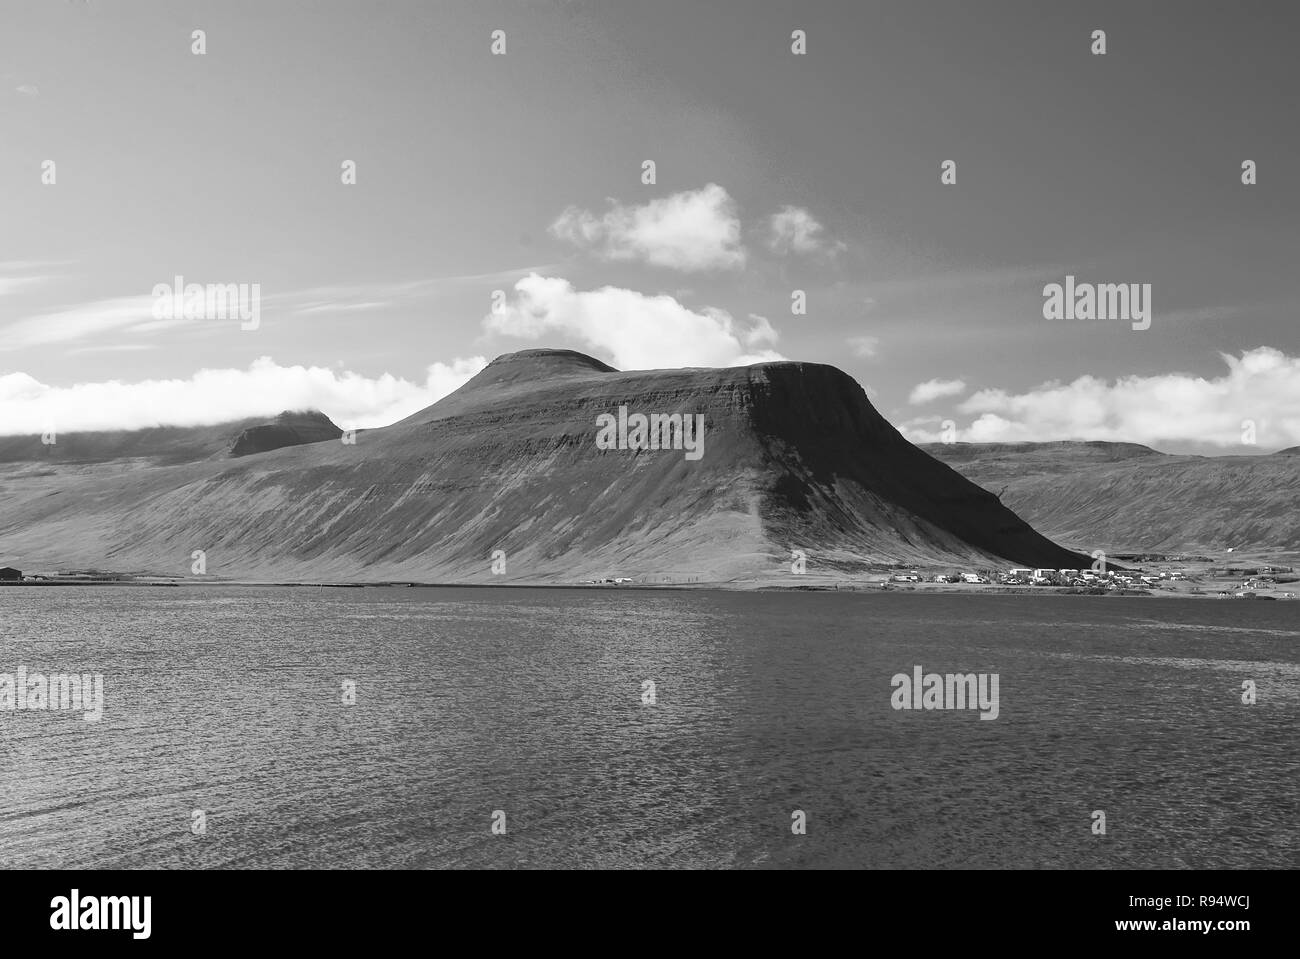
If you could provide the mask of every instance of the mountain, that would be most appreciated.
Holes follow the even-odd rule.
[[[1010,444],[927,444],[921,448],[1000,497],[1002,502],[1052,539],[1084,551],[1188,553],[1221,553],[1228,548],[1270,551],[1300,551],[1300,512],[1295,506],[1300,479],[1300,460],[1295,447],[1268,455],[1202,457],[1164,454],[1136,444],[1062,442]]]
[[[821,364],[785,362],[734,368],[621,372],[572,350],[530,350],[499,357],[455,393],[396,424],[356,435],[354,443],[327,442],[108,475],[88,473],[11,479],[0,491],[7,500],[0,522],[0,554],[22,559],[26,566],[90,565],[121,570],[188,573],[193,550],[205,550],[208,574],[251,579],[567,583],[614,575],[650,580],[807,582],[790,574],[791,550],[804,550],[809,574],[832,575],[860,570],[867,564],[924,563],[1074,567],[1089,562],[1045,539],[979,487],[909,443],[874,410],[858,383],[840,370]],[[692,460],[684,449],[599,449],[595,444],[601,415],[617,416],[620,405],[631,412],[704,416],[702,456]],[[493,551],[505,552],[505,575],[490,573]]]
[[[344,432],[325,415],[317,411],[283,412],[271,423],[248,427],[239,432],[230,446],[229,455],[235,457],[264,452],[287,447],[339,439]]]
[[[339,438],[342,431],[319,411],[285,411],[269,422],[261,417],[197,427],[162,426],[128,431],[77,432],[57,433],[52,444],[43,444],[41,435],[0,436],[0,463],[89,464],[136,460],[138,465],[168,465],[229,456],[239,456],[288,446]]]

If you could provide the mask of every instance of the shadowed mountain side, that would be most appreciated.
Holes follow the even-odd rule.
[[[354,445],[321,442],[240,459],[137,471],[128,477],[68,479],[60,490],[14,484],[0,529],[0,550],[28,560],[188,574],[193,550],[205,550],[208,574],[243,578],[571,582],[606,575],[722,581],[788,573],[791,548],[807,551],[809,572],[862,562],[1008,562],[1065,567],[1087,563],[1035,533],[988,494],[909,444],[874,411],[858,384],[834,367],[797,363],[760,364],[746,368],[619,372],[579,353],[539,350],[500,357],[460,390],[396,425],[359,434]],[[681,450],[601,450],[596,447],[597,417],[624,405],[632,412],[705,415],[703,459],[689,461]],[[505,576],[490,574],[490,556],[500,548],[507,556]]]
[[[271,423],[251,427],[240,432],[231,445],[229,451],[230,455],[236,457],[293,446],[339,439],[343,431],[326,416],[316,411],[284,412]]]
[[[1053,539],[1084,550],[1101,549],[1111,552],[1219,552],[1229,548],[1300,550],[1300,511],[1295,508],[1296,489],[1300,479],[1300,460],[1288,449],[1270,455],[1208,457],[1167,455],[1134,444],[1066,443],[1030,444],[929,444],[922,448],[1001,497],[1002,502]]]

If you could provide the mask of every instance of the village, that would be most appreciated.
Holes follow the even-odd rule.
[[[1061,569],[1014,567],[1001,571],[995,570],[922,572],[916,569],[893,573],[881,585],[886,588],[922,584],[1009,587],[1053,587],[1090,594],[1148,592],[1160,592],[1245,599],[1295,599],[1297,594],[1290,585],[1300,583],[1293,566],[1270,565],[1214,568],[1212,564],[1168,563],[1165,568],[1147,569],[1107,568],[1104,563],[1089,569]]]

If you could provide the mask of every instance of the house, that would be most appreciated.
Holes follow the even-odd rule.
[[[0,581],[7,582],[20,582],[23,577],[21,571],[12,567],[2,567],[0,570]]]

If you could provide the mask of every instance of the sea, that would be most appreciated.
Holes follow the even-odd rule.
[[[1300,603],[1156,598],[844,592],[525,588],[323,588],[217,586],[0,587],[0,866],[12,868],[870,868],[1297,868],[1300,855]],[[103,715],[91,722],[83,709],[33,709],[31,695],[15,689],[5,709],[3,676],[102,675]],[[942,695],[929,710],[898,690],[919,673],[997,676],[997,715]]]

